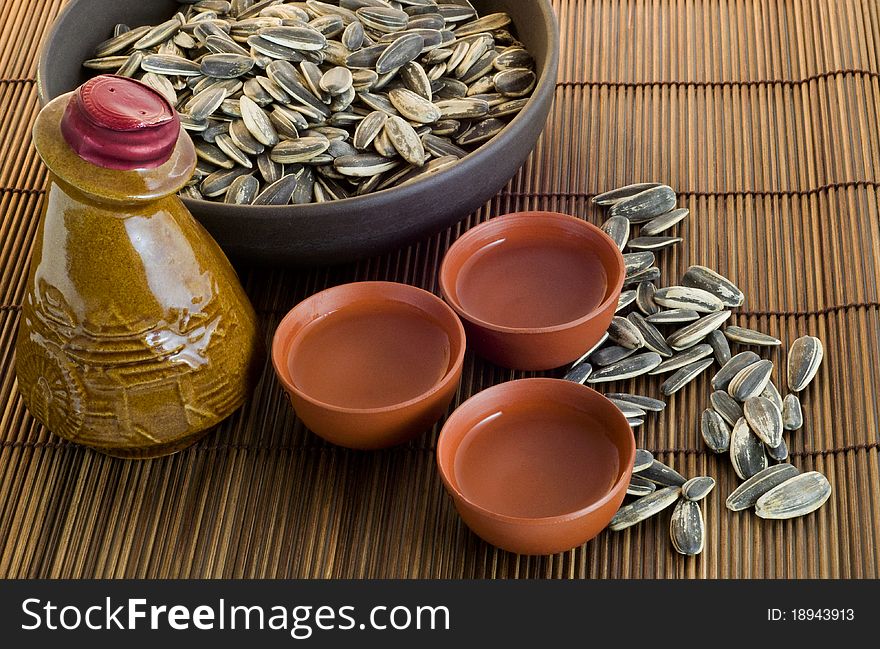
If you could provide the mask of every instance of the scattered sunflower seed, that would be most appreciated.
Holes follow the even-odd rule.
[[[730,350],[730,343],[727,342],[727,338],[722,331],[717,329],[705,337],[712,347],[712,351],[715,355],[715,360],[723,367],[725,363],[730,360],[731,355]]]
[[[617,345],[610,345],[595,351],[590,358],[591,363],[598,366],[603,367],[616,363],[634,354],[637,350],[633,348],[628,348]]]
[[[718,453],[728,452],[730,445],[730,430],[726,422],[718,412],[713,409],[705,409],[701,416],[701,424],[700,428],[703,439],[706,444],[713,452]]]
[[[627,495],[640,497],[645,496],[657,490],[657,484],[636,475],[631,476],[629,485],[626,491]]]
[[[773,488],[785,482],[800,473],[798,469],[792,465],[787,463],[769,466],[741,483],[735,490],[730,493],[726,501],[727,508],[732,511],[741,511],[753,507],[761,496]]]
[[[628,247],[633,250],[659,250],[680,243],[683,239],[679,237],[663,236],[641,236],[629,240]]]
[[[658,185],[614,202],[611,206],[610,216],[624,216],[634,223],[646,222],[673,209],[676,203],[676,194],[668,185]]]
[[[678,391],[692,381],[715,361],[711,358],[705,358],[689,364],[679,369],[662,384],[660,389],[664,395],[669,396]]]
[[[612,205],[622,200],[633,196],[646,190],[661,186],[661,183],[652,183],[638,183],[625,186],[602,193],[593,197],[592,202],[597,205],[604,205],[602,206]],[[503,57],[503,54],[498,57]]]
[[[680,486],[672,486],[659,489],[631,503],[620,508],[613,518],[609,525],[610,529],[614,531],[620,531],[636,524],[656,514],[672,505],[678,500],[680,492]]]
[[[735,424],[743,415],[742,406],[725,391],[721,390],[716,390],[710,396],[710,402],[714,410],[722,417],[725,422],[731,426]]]
[[[660,308],[656,303],[653,298],[656,289],[653,283],[649,281],[645,281],[638,284],[636,290],[636,307],[646,316],[654,315],[660,312]]]
[[[728,279],[716,272],[704,266],[692,265],[684,274],[681,281],[682,285],[694,288],[699,288],[711,293],[720,299],[726,307],[737,307],[742,305],[744,301],[744,296],[741,290]]]
[[[671,372],[704,358],[713,352],[708,344],[700,344],[686,350],[679,352],[668,358],[649,373],[653,375]]]
[[[803,413],[800,400],[796,394],[788,394],[783,401],[782,414],[783,424],[783,428],[788,431],[799,430],[803,425]]]
[[[625,216],[612,216],[601,225],[600,229],[608,235],[621,251],[626,247],[629,238],[630,230],[630,222]]]
[[[649,451],[645,449],[637,449],[635,455],[633,470],[633,473],[637,473],[650,467],[654,460],[653,454]]]
[[[653,324],[676,324],[692,322],[700,318],[700,314],[692,309],[670,309],[660,311],[653,315],[648,316],[647,320]]]
[[[724,334],[729,340],[743,345],[760,346],[776,346],[781,345],[781,341],[775,337],[749,329],[731,325],[724,329]]]
[[[709,333],[719,328],[731,315],[731,311],[722,311],[706,315],[676,331],[667,337],[667,342],[672,349],[676,351],[680,351],[686,349],[695,345],[705,338]]]
[[[614,316],[607,331],[611,340],[619,345],[628,349],[639,349],[645,346],[645,339],[637,326],[628,319],[620,316]]]
[[[607,393],[606,396],[614,399],[620,402],[624,402],[629,403],[649,412],[660,412],[667,406],[664,401],[641,395],[635,395],[627,393]]]
[[[713,389],[727,391],[730,383],[735,376],[742,370],[751,365],[761,360],[757,354],[751,351],[744,351],[730,358],[715,375],[712,380],[712,385]]]
[[[625,290],[627,291],[622,291],[618,300],[616,311],[620,311],[628,306],[634,302],[637,296],[636,294],[636,290]]]
[[[682,495],[685,499],[693,501],[698,501],[703,499],[712,491],[716,484],[715,479],[709,476],[699,476],[689,479],[682,487]]]
[[[612,398],[608,399],[628,418],[636,418],[643,417],[647,414],[644,410],[632,404],[626,402],[618,401]]]
[[[635,327],[642,337],[644,347],[659,354],[665,358],[669,358],[673,356],[673,351],[668,345],[663,336],[656,327],[645,319],[641,314],[633,312],[626,317]]]
[[[687,217],[689,213],[689,209],[685,208],[678,208],[654,218],[643,225],[640,230],[640,236],[653,236],[665,231],[672,227]]]
[[[638,472],[640,476],[664,486],[674,486],[679,487],[686,482],[685,478],[671,467],[655,459],[649,467]]]
[[[735,472],[740,479],[745,480],[767,468],[768,463],[764,445],[761,441],[751,430],[745,418],[741,418],[734,426],[731,433],[730,448],[730,458]]]
[[[670,523],[670,536],[674,549],[681,554],[691,556],[701,553],[703,549],[705,536],[704,523],[701,508],[697,502],[682,498],[677,503],[673,511]]]
[[[761,440],[770,448],[777,447],[782,440],[783,425],[781,411],[768,399],[757,395],[746,400],[743,405],[744,416],[750,427]]]
[[[800,392],[810,383],[815,376],[823,359],[824,353],[822,343],[818,338],[811,336],[804,336],[796,339],[789,350],[787,376],[789,389],[793,392]]]
[[[575,366],[568,371],[563,378],[566,380],[582,384],[585,383],[592,373],[593,369],[590,363],[586,362],[582,362]]]
[[[813,471],[799,474],[774,487],[759,497],[755,505],[755,512],[759,517],[767,519],[788,519],[805,515],[814,511],[823,505],[831,495],[831,485],[825,476],[818,472]]]
[[[632,378],[648,373],[658,365],[662,359],[660,355],[654,352],[648,352],[634,355],[617,362],[601,368],[595,371],[588,380],[589,383],[594,383],[607,382],[627,379]]]
[[[761,394],[770,378],[773,368],[773,363],[768,360],[761,360],[751,364],[737,373],[730,382],[727,389],[731,396],[741,402],[744,402],[751,397],[755,397]]]
[[[681,286],[672,286],[659,289],[654,293],[654,301],[659,305],[670,308],[680,308],[691,309],[701,313],[714,313],[722,310],[724,306],[720,299],[708,292],[701,289]]]
[[[631,274],[645,270],[655,264],[655,254],[649,251],[629,253],[623,254],[624,264],[625,264],[626,274]]]
[[[772,459],[779,462],[782,462],[788,459],[789,455],[787,444],[784,438],[780,438],[780,442],[777,446],[773,447],[765,444],[767,455]]]

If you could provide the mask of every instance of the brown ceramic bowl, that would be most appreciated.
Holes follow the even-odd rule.
[[[446,411],[460,382],[465,346],[465,331],[455,313],[440,299],[426,291],[408,285],[388,282],[360,282],[337,286],[311,296],[294,307],[280,323],[273,338],[272,359],[276,374],[290,398],[295,412],[308,428],[331,443],[358,449],[377,449],[401,443],[429,429]]]
[[[531,378],[499,384],[475,395],[455,410],[443,427],[438,440],[437,457],[442,480],[464,522],[484,540],[502,549],[522,554],[551,554],[577,547],[596,536],[611,520],[623,500],[630,479],[635,451],[635,438],[623,414],[607,399],[587,386],[559,379]]]
[[[427,179],[349,199],[304,205],[270,206],[244,206],[184,198],[184,203],[230,256],[269,263],[305,265],[341,263],[391,250],[451,225],[481,206],[506,184],[529,155],[545,125],[556,89],[559,45],[559,31],[551,0],[472,0],[481,15],[505,10],[511,16],[516,32],[535,59],[538,82],[529,102],[501,133],[451,167]],[[132,26],[161,23],[186,6],[174,0],[68,0],[43,44],[37,71],[39,97],[43,103],[80,85],[89,76],[80,63],[93,55],[95,46],[109,37],[115,24],[122,22]]]
[[[608,328],[615,311],[625,276],[623,257],[614,242],[598,228],[578,218],[554,212],[521,212],[498,217],[469,230],[452,245],[442,262],[439,278],[442,295],[464,321],[469,341],[478,353],[498,365],[523,370],[546,370],[571,362],[596,343]]]

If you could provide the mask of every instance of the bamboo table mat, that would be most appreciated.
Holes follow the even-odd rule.
[[[804,396],[805,427],[788,436],[794,464],[826,473],[835,491],[821,510],[798,520],[775,522],[725,510],[724,501],[737,482],[727,457],[708,453],[698,433],[699,414],[708,404],[709,372],[669,400],[668,408],[636,431],[637,442],[686,475],[711,474],[719,483],[705,502],[707,549],[695,559],[677,556],[668,541],[668,512],[622,533],[605,532],[582,548],[550,557],[521,557],[496,550],[479,540],[460,522],[435,470],[433,451],[439,426],[408,445],[382,452],[354,452],[324,444],[297,421],[267,365],[249,404],[194,447],[169,458],[140,462],[111,459],[57,439],[30,418],[16,390],[13,343],[46,174],[28,140],[38,107],[34,77],[38,45],[64,2],[60,0],[5,1],[0,30],[0,266],[0,403],[0,577],[181,577],[674,578],[877,577],[880,563],[880,478],[878,466],[880,364],[878,175],[880,170],[880,9],[874,0],[555,0],[563,40],[554,109],[538,148],[502,192],[456,227],[399,251],[348,266],[301,271],[241,269],[243,280],[261,318],[267,342],[281,317],[294,303],[319,290],[346,281],[378,279],[406,282],[437,292],[436,269],[446,249],[463,230],[494,215],[522,209],[557,209],[599,223],[603,216],[589,201],[599,191],[640,180],[660,180],[676,188],[692,216],[679,228],[685,243],[658,256],[665,284],[672,283],[690,263],[705,264],[734,279],[748,296],[732,323],[765,331],[790,342],[803,333],[818,335],[825,342],[826,362]],[[484,387],[534,374],[502,370],[468,353],[456,405]],[[638,379],[618,388],[658,396],[658,379]],[[784,367],[785,349],[772,353],[777,368]]]

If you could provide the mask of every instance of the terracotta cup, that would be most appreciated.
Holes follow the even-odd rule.
[[[614,314],[625,276],[625,267],[622,255],[612,240],[598,228],[578,218],[554,212],[520,212],[497,217],[468,231],[451,246],[442,263],[439,278],[442,295],[463,320],[470,344],[480,355],[501,366],[525,370],[547,370],[572,362],[597,342],[607,329]]]
[[[474,395],[453,412],[441,430],[436,455],[442,480],[464,522],[484,540],[505,550],[523,554],[552,554],[582,545],[607,526],[623,500],[630,479],[635,453],[635,438],[624,416],[608,399],[586,386],[558,379],[530,378],[500,384]]]
[[[334,444],[359,449],[376,449],[402,443],[427,430],[445,413],[460,383],[465,347],[465,332],[457,316],[441,299],[426,291],[408,285],[388,282],[359,282],[337,286],[311,296],[294,307],[281,322],[274,335],[272,350],[273,366],[298,416],[310,430]]]

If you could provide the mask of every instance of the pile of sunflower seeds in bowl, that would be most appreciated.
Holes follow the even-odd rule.
[[[85,68],[139,79],[164,95],[178,111],[183,127],[193,136],[199,161],[194,177],[181,193],[189,198],[259,205],[301,204],[346,198],[396,186],[439,173],[498,134],[525,105],[537,82],[533,58],[511,32],[511,19],[505,12],[479,16],[468,0],[355,0],[287,2],[280,0],[178,0],[187,7],[161,25],[133,27],[118,24],[112,37],[97,46],[94,58],[84,61]]]
[[[727,497],[727,508],[736,512],[754,507],[757,516],[768,519],[787,519],[811,513],[823,505],[831,495],[831,485],[825,476],[815,471],[802,473],[790,462],[784,432],[801,429],[804,418],[799,395],[815,377],[824,356],[820,339],[804,335],[793,342],[787,357],[787,395],[783,398],[772,378],[774,364],[750,349],[733,354],[730,344],[758,349],[782,345],[782,341],[762,332],[726,324],[734,311],[744,303],[745,295],[731,280],[704,266],[690,265],[677,285],[658,287],[661,274],[654,253],[682,242],[680,237],[668,235],[670,230],[689,216],[687,208],[677,208],[675,190],[659,183],[637,183],[601,194],[592,199],[595,204],[609,207],[609,218],[600,226],[624,253],[626,276],[617,311],[605,336],[570,367],[564,378],[581,383],[600,384],[646,375],[669,375],[658,388],[664,397],[672,396],[715,364],[720,368],[711,380],[710,406],[703,411],[698,425],[705,444],[714,453],[728,453],[734,472],[743,483]],[[614,531],[628,528],[675,504],[669,531],[675,549],[686,556],[700,553],[704,546],[705,527],[699,503],[716,484],[710,475],[688,479],[653,457],[648,450],[638,450],[628,495],[637,499],[622,506],[609,526]],[[606,396],[624,413],[633,429],[643,424],[648,413],[664,410],[666,402],[652,397],[611,392]],[[630,238],[633,225],[639,227],[638,237]]]

